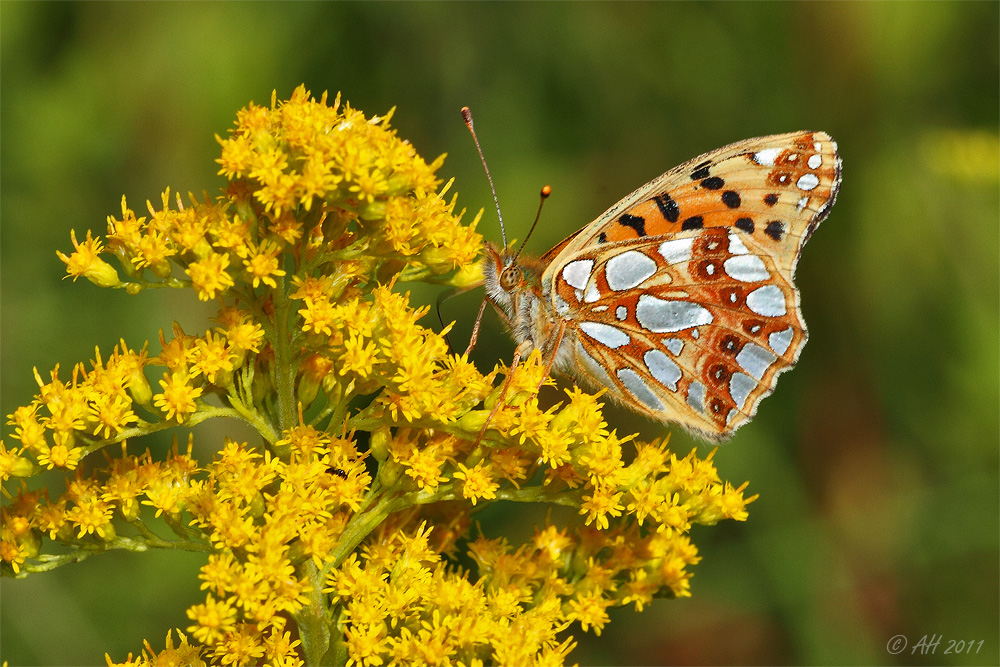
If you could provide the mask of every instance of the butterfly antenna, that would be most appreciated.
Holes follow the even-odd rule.
[[[494,200],[500,225],[503,243],[503,247],[507,248],[507,240],[500,207],[497,195],[491,175],[477,136],[474,128],[472,114],[470,108],[466,106],[461,109],[462,117],[473,138],[488,180]]]
[[[539,204],[534,221],[529,230],[525,238],[510,261],[513,263],[517,258],[524,247],[539,222],[541,212],[545,201],[551,195],[552,189],[548,184],[542,187],[540,194],[540,199]]]

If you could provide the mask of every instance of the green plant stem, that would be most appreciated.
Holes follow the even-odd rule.
[[[272,342],[275,355],[274,371],[275,375],[275,386],[278,397],[278,428],[282,431],[293,426],[297,420],[294,380],[298,365],[293,358],[290,310],[290,301],[285,293],[285,281],[281,280],[272,292],[274,301],[274,336]]]
[[[509,488],[497,490],[496,499],[514,502],[521,502],[528,503],[541,502],[572,507],[579,507],[581,500],[582,493],[578,491],[552,491],[541,486],[531,486],[518,489]]]
[[[232,407],[231,408],[239,417],[253,427],[268,443],[273,445],[279,438],[279,434],[275,430],[270,422],[264,418],[256,411],[243,402],[243,399],[235,391],[229,394],[229,399]]]
[[[38,557],[36,562],[24,565],[15,578],[22,578],[32,573],[49,571],[66,564],[81,561],[95,554],[117,549],[121,549],[136,552],[144,552],[151,548],[170,549],[175,549],[187,551],[210,552],[213,548],[206,543],[178,540],[166,540],[150,534],[150,536],[132,537],[118,537],[103,543],[90,545],[78,546],[68,553],[57,555],[42,555]]]
[[[323,591],[323,576],[311,558],[300,564],[300,575],[309,582],[310,588],[306,595],[309,601],[298,611],[293,614],[299,632],[306,665],[320,665],[330,646],[330,638],[331,630],[326,611],[325,595]]]
[[[177,427],[179,424],[173,420],[166,420],[156,423],[142,423],[138,426],[127,428],[120,431],[112,438],[97,440],[88,445],[84,448],[85,456],[112,444],[118,443],[126,440]],[[214,406],[204,402],[199,402],[197,411],[192,414],[190,418],[180,425],[187,427],[192,427],[214,417],[230,417],[246,421],[259,430],[258,425],[259,420],[252,419],[252,413],[245,414],[233,408]],[[85,441],[91,441],[80,436]]]
[[[339,566],[348,555],[380,524],[392,513],[411,505],[405,498],[388,494],[381,497],[371,509],[358,514],[349,522],[336,547],[331,554],[332,558],[323,573]]]
[[[372,509],[356,514],[348,525],[332,555],[330,562],[320,571],[310,559],[302,563],[300,572],[310,583],[309,602],[298,612],[293,615],[298,626],[307,665],[326,664],[325,660],[333,659],[335,665],[346,654],[343,647],[343,639],[336,624],[332,623],[327,610],[326,597],[323,592],[326,575],[333,568],[339,566],[364,538],[392,513],[410,504],[404,498],[382,496]]]

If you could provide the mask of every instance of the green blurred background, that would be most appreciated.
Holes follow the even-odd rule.
[[[487,210],[480,228],[491,240],[499,237],[487,186],[458,109],[472,106],[512,236],[523,237],[545,182],[555,190],[530,249],[539,254],[641,184],[688,158],[744,137],[803,129],[825,129],[839,142],[845,166],[839,202],[805,251],[797,279],[812,337],[795,371],[784,377],[755,420],[717,452],[721,476],[760,494],[746,523],[693,530],[704,560],[695,569],[691,599],[658,602],[643,614],[618,609],[601,637],[584,636],[572,659],[584,664],[998,664],[998,350],[998,163],[998,3],[286,4],[0,3],[0,146],[2,277],[2,415],[30,399],[36,388],[30,371],[91,358],[95,344],[107,352],[121,337],[136,347],[177,318],[190,332],[204,331],[206,311],[189,292],[127,295],[65,280],[54,250],[69,251],[69,229],[104,231],[106,215],[118,214],[122,193],[138,213],[168,185],[175,191],[218,192],[216,133],[226,134],[239,108],[305,84],[317,95],[328,88],[371,115],[398,106],[393,125],[428,159],[448,152],[441,176],[455,178],[460,205]],[[159,648],[168,627],[188,625],[183,610],[198,599],[198,555],[115,553],[2,586],[0,658],[14,665],[102,665],[105,650],[121,660],[147,637]],[[511,356],[513,346],[493,317],[476,354],[481,370]],[[448,301],[444,317],[459,320],[457,339],[466,341],[479,294]],[[926,635],[944,638],[934,652],[889,654],[886,642],[900,633],[913,645]],[[659,426],[609,408],[612,425],[654,438]],[[971,654],[945,654],[951,639],[984,643]],[[208,428],[197,436],[210,449],[226,431]],[[681,453],[695,444],[681,432],[672,441]],[[487,530],[515,531],[494,514]],[[430,303],[436,293],[416,285],[415,297]]]

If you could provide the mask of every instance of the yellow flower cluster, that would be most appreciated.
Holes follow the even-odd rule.
[[[612,527],[580,526],[573,530],[548,523],[535,531],[533,539],[515,549],[503,538],[468,541],[466,554],[478,575],[457,568],[452,557],[456,540],[467,534],[469,506],[446,505],[451,520],[429,528],[427,514],[409,511],[383,523],[373,537],[328,575],[326,588],[340,612],[337,624],[344,637],[346,664],[370,665],[393,664],[488,664],[511,665],[561,664],[576,643],[566,631],[574,623],[599,635],[609,621],[608,608],[631,605],[640,611],[656,596],[689,596],[689,565],[698,562],[697,550],[685,534],[692,523],[713,523],[720,518],[746,518],[741,491],[719,483],[710,463],[690,455],[679,461],[660,446],[646,445],[628,471],[630,475],[648,474],[649,482],[637,493],[628,494],[634,505],[655,506],[656,515],[664,520],[656,530],[647,530],[633,517]],[[451,475],[468,489],[470,483],[491,485],[487,493],[465,494],[467,498],[494,498],[499,487],[489,474],[473,473],[483,465],[470,469],[460,463]],[[515,492],[507,496],[510,500],[565,502],[575,495],[534,489],[519,498]]]
[[[121,218],[110,218],[105,238],[71,236],[75,251],[62,257],[69,275],[135,294],[153,287],[188,288],[200,299],[220,302],[213,327],[197,337],[174,325],[155,356],[120,343],[108,357],[75,366],[67,381],[54,369],[32,402],[8,414],[10,448],[0,441],[0,479],[5,483],[0,534],[0,572],[22,577],[112,549],[181,549],[206,553],[200,577],[205,600],[189,609],[186,628],[157,651],[151,644],[124,664],[562,664],[575,645],[574,628],[601,634],[611,607],[633,605],[640,611],[656,596],[686,596],[697,551],[688,536],[691,525],[746,519],[744,489],[720,481],[710,456],[676,458],[663,442],[639,443],[607,427],[597,397],[571,387],[564,402],[545,408],[537,401],[546,363],[537,352],[512,370],[500,367],[485,375],[449,348],[443,333],[419,324],[428,307],[414,307],[400,283],[417,280],[465,287],[482,279],[475,261],[482,243],[434,174],[442,160],[427,164],[379,118],[368,119],[339,100],[315,99],[301,86],[285,101],[245,108],[222,145],[221,172],[229,181],[221,198],[172,203],[169,191],[140,218],[122,201]],[[127,444],[142,435],[222,417],[242,420],[260,434],[257,442],[224,441],[208,464],[194,460],[191,442],[159,461]],[[574,508],[580,519],[569,526],[546,521],[526,544],[469,536],[474,512],[493,503],[544,503]],[[69,475],[65,493],[31,490],[20,480],[56,468]],[[107,465],[78,466],[85,456],[104,447]],[[174,535],[157,534],[153,517],[162,517]],[[113,254],[119,270],[100,257]]]

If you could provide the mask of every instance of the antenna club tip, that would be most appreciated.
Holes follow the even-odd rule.
[[[549,197],[552,192],[552,188],[550,185],[546,185],[541,188],[540,194],[543,199]]]
[[[471,125],[472,121],[472,116],[470,108],[467,106],[463,106],[460,111],[464,121],[467,125]]]

